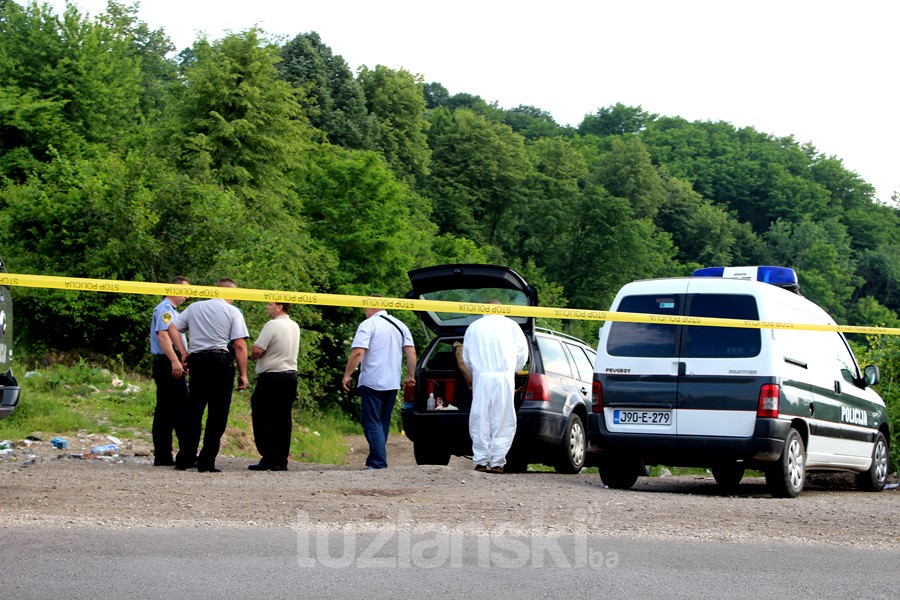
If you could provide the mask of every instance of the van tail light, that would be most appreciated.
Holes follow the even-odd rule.
[[[547,376],[542,374],[531,373],[528,378],[526,390],[524,398],[525,401],[535,401],[550,402],[550,397],[549,386]]]
[[[603,413],[603,402],[602,387],[600,382],[595,380],[592,384],[592,396],[591,400],[592,406],[592,412],[597,413]]]
[[[766,384],[761,387],[758,404],[757,417],[777,418],[779,415],[780,393],[780,387],[776,384]]]

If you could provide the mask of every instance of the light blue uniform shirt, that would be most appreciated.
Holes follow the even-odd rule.
[[[400,388],[401,375],[402,347],[415,345],[412,336],[406,325],[397,319],[389,316],[386,311],[381,310],[365,320],[360,324],[351,345],[354,348],[362,348],[367,349],[360,364],[360,373],[357,386],[365,386],[378,391],[396,390]]]
[[[200,352],[210,350],[227,350],[230,341],[238,339],[250,338],[243,315],[239,309],[220,298],[194,302],[172,321],[181,332],[191,331],[191,352]]]
[[[168,298],[164,298],[155,308],[152,317],[150,331],[150,350],[152,355],[165,355],[159,342],[158,335],[159,331],[167,331],[169,324],[180,314],[176,308]],[[186,348],[188,348],[186,336],[182,335],[182,339]]]

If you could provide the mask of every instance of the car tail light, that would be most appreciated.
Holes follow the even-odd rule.
[[[543,374],[530,373],[528,380],[524,400],[527,401],[538,401],[549,402],[550,398],[549,387],[547,376]]]
[[[592,384],[592,412],[597,413],[603,413],[603,404],[602,387],[600,382],[595,380]]]
[[[757,417],[762,417],[777,418],[779,415],[780,393],[780,387],[776,384],[766,384],[761,387],[758,404]]]

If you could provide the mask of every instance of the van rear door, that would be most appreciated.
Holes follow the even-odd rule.
[[[634,433],[675,434],[678,396],[678,379],[681,366],[678,354],[680,328],[663,321],[683,315],[687,280],[674,279],[665,281],[663,286],[658,282],[626,286],[614,302],[612,308],[614,312],[639,313],[658,315],[661,322],[641,323],[612,322],[602,329],[598,354],[597,377],[602,388],[605,424],[611,432]]]
[[[766,367],[769,363],[762,350],[763,343],[762,330],[754,328],[698,326],[684,325],[682,329],[680,350],[681,373],[678,390],[678,434],[723,437],[751,437],[756,425],[757,408],[761,385],[773,381]],[[752,289],[762,284],[741,281],[727,282],[695,277],[689,283],[685,309],[685,316],[759,321],[758,299]]]
[[[731,328],[653,323],[614,323],[605,328],[600,340],[604,363],[598,366],[598,378],[601,384],[606,425],[611,432],[748,437],[753,434],[761,381],[766,371],[761,351],[762,337],[759,329]],[[654,293],[650,285],[632,287],[614,303],[613,311],[660,315],[660,320],[687,322],[691,316],[759,320],[755,295],[724,290],[720,280],[693,279],[688,280],[666,280],[664,289],[675,293]]]

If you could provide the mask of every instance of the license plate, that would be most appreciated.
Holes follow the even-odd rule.
[[[617,425],[659,425],[663,426],[671,424],[671,411],[627,410],[615,409],[613,412],[613,423]]]

